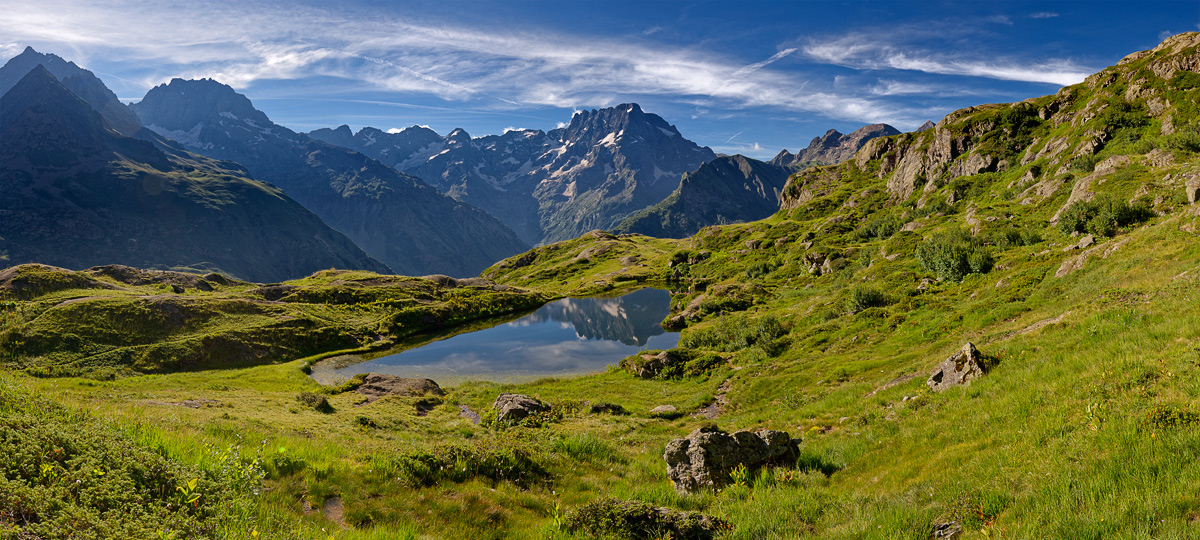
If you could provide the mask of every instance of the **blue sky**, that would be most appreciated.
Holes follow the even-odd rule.
[[[686,137],[721,152],[768,158],[784,147],[795,151],[831,127],[846,133],[866,123],[887,122],[904,131],[964,106],[1045,95],[1115,62],[1130,52],[1151,48],[1168,35],[1200,29],[1200,2],[1073,1],[1069,2],[961,2],[609,1],[502,1],[186,2],[19,0],[0,11],[0,56],[7,59],[29,45],[42,52],[53,52],[96,72],[122,99],[136,101],[151,87],[175,77],[213,77],[246,94],[276,122],[300,131],[345,124],[386,129],[426,124],[442,134],[460,126],[476,137],[513,128],[552,129],[578,110],[634,102],[676,124]]]

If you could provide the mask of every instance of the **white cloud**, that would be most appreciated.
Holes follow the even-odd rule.
[[[797,50],[796,48],[790,48],[780,51],[766,60],[756,63],[748,65],[734,72],[733,76],[737,78],[741,78],[783,58],[791,54]]]
[[[507,126],[509,127],[504,128],[503,133],[506,133],[514,131],[525,131],[529,130],[526,128],[521,128],[519,127]]]
[[[316,77],[337,78],[343,91],[362,89],[403,93],[423,93],[457,101],[495,110],[544,106],[571,108],[606,106],[643,96],[668,96],[676,100],[699,99],[726,110],[750,107],[769,107],[855,121],[900,123],[927,115],[860,88],[821,89],[797,75],[767,67],[797,51],[796,47],[784,48],[770,58],[752,64],[709,50],[640,42],[638,38],[564,34],[544,29],[529,30],[422,24],[378,13],[370,18],[352,18],[341,12],[293,4],[228,2],[164,4],[117,0],[79,4],[62,0],[46,0],[9,6],[0,12],[0,35],[13,42],[44,45],[85,65],[91,55],[139,66],[162,66],[144,75],[146,88],[174,77],[211,77],[241,89],[263,80],[296,80]],[[813,43],[802,50],[821,61],[864,67],[893,64],[895,68],[1027,80],[1058,79],[1055,73],[1030,74],[1017,66],[948,63],[942,58],[908,54],[844,40],[837,46]],[[179,31],[179,21],[187,21],[187,32]],[[130,24],[131,13],[136,13],[137,24]]]
[[[1029,17],[1035,19],[1039,19],[1054,18],[1059,17],[1059,13],[1049,12],[1037,12],[1029,15]]]
[[[907,50],[889,43],[880,36],[855,33],[827,41],[813,41],[803,48],[805,54],[818,61],[858,69],[882,70],[891,69],[921,72],[935,74],[969,76],[995,79],[1068,85],[1080,82],[1094,71],[1067,60],[1055,59],[1025,63],[1009,59],[982,60],[956,57],[922,50]]]

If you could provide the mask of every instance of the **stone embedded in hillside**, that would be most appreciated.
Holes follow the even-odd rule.
[[[968,342],[958,351],[939,364],[932,372],[926,384],[935,392],[941,392],[953,386],[969,384],[973,380],[980,378],[986,373],[987,369],[979,352],[973,344]]]
[[[1195,204],[1200,198],[1200,177],[1196,177],[1188,180],[1185,184],[1185,191],[1189,204]]]
[[[621,361],[620,366],[632,374],[645,379],[653,378],[660,374],[664,368],[668,367],[680,361],[680,358],[669,353],[669,351],[663,351],[656,354],[643,354],[633,357]]]
[[[653,416],[656,415],[669,415],[673,414],[677,412],[677,408],[672,405],[661,405],[650,409],[649,413]]]
[[[498,420],[519,420],[527,417],[532,414],[542,412],[548,412],[550,409],[550,405],[535,398],[520,394],[503,393],[498,396],[493,405],[498,414]]]
[[[388,395],[411,396],[422,396],[428,394],[445,397],[445,393],[434,380],[423,378],[407,378],[383,374],[369,373],[364,376],[363,382],[355,391],[367,397],[367,404]]]
[[[773,464],[792,465],[799,456],[798,439],[792,439],[787,432],[763,429],[752,431],[738,431],[731,434],[713,429],[700,428],[690,433],[687,437],[673,440],[666,447],[664,455],[668,470],[668,475],[678,493],[683,494],[693,493],[706,488],[720,488],[732,483],[730,472],[741,464],[750,469]]]
[[[1174,155],[1170,152],[1156,148],[1146,155],[1146,163],[1155,167],[1164,167],[1174,162]]]
[[[938,540],[954,540],[960,536],[963,530],[961,524],[956,521],[934,523],[931,538]]]

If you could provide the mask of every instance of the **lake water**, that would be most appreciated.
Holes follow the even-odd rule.
[[[669,313],[670,293],[657,289],[643,289],[617,297],[607,298],[568,298],[549,303],[531,314],[493,327],[452,336],[393,354],[338,368],[335,373],[342,377],[369,372],[433,379],[443,385],[452,385],[467,380],[484,380],[500,382],[521,382],[543,377],[559,377],[599,372],[640,350],[673,348],[678,344],[679,333],[665,331],[659,324]]]

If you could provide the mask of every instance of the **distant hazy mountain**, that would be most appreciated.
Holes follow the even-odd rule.
[[[665,238],[684,238],[692,235],[705,226],[728,223],[752,221],[767,218],[778,210],[780,193],[792,170],[788,168],[760,161],[740,155],[720,157],[704,164],[695,171],[684,176],[676,190],[663,201],[626,219],[611,230],[616,233],[636,233]]]
[[[684,138],[677,129],[657,115],[646,113],[636,104],[625,104],[610,108],[577,112],[567,126],[546,132],[538,130],[519,130],[477,138],[458,128],[442,138],[428,128],[414,127],[392,134],[368,127],[353,135],[347,126],[310,132],[312,137],[357,150],[420,178],[458,200],[481,207],[511,227],[527,242],[538,243],[572,238],[592,229],[609,229],[628,216],[663,200],[676,188],[682,175],[717,157],[713,152]]]
[[[411,275],[442,273],[461,277],[474,275],[494,262],[529,248],[511,230],[484,211],[448,198],[422,182],[363,154],[316,140],[273,123],[244,96],[215,80],[175,80],[151,89],[142,101],[131,106],[148,128],[200,154],[243,164],[256,179],[273,183],[357,243],[360,247],[398,272]]]
[[[102,115],[57,80],[46,68],[35,64],[0,100],[0,236],[0,267],[35,262],[78,269],[115,263],[146,268],[182,268],[207,271],[218,270],[249,280],[267,282],[300,277],[330,267],[385,271],[389,270],[275,187],[248,179],[236,164],[217,162],[188,153],[173,151],[165,144],[125,137],[110,129]],[[157,137],[144,129],[141,136]]]
[[[4,95],[34,68],[39,65],[43,66],[64,86],[99,112],[109,127],[126,136],[132,136],[142,127],[134,113],[118,100],[117,96],[100,81],[93,73],[55,55],[38,53],[29,46],[21,54],[9,60],[0,70],[0,95]]]
[[[830,165],[839,163],[850,158],[869,140],[883,136],[897,135],[901,132],[887,124],[873,124],[862,127],[848,135],[844,135],[834,129],[830,129],[822,137],[814,137],[808,147],[795,155],[784,149],[769,162],[775,165],[797,169],[817,165]]]

